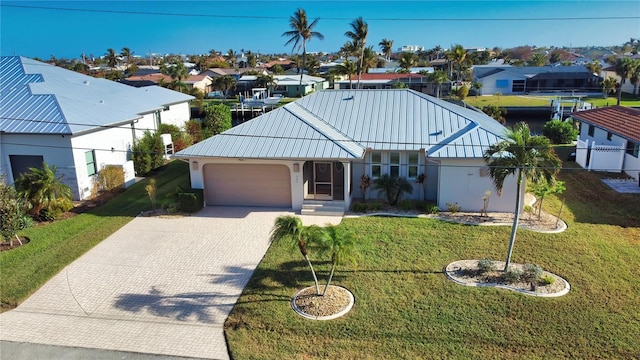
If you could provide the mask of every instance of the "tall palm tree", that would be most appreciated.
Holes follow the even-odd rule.
[[[355,75],[357,71],[356,66],[354,63],[348,60],[345,60],[344,62],[337,65],[331,70],[331,72],[337,75],[344,75],[348,76],[349,82],[349,89],[353,89],[352,83],[352,79],[353,75]]]
[[[269,93],[273,91],[273,86],[274,88],[277,84],[272,74],[268,74],[266,75],[262,75],[258,76],[256,80],[256,84],[260,87],[264,87],[267,88],[267,96],[269,96]]]
[[[373,51],[373,46],[369,46],[364,49],[362,67],[363,65],[363,70],[366,74],[370,68],[375,68],[377,65],[378,61],[378,57],[374,50]]]
[[[463,65],[468,64],[468,58],[467,60],[468,53],[462,45],[456,44],[447,54],[447,58],[456,65],[456,80],[460,82],[460,77],[462,70]]]
[[[228,60],[233,68],[237,67],[236,66],[237,60],[237,56],[236,52],[232,49],[229,49],[227,53]]]
[[[441,97],[440,96],[441,88],[441,84],[445,82],[449,81],[449,79],[446,72],[442,70],[436,70],[428,76],[429,81],[435,82],[437,86],[437,98]]]
[[[407,73],[412,67],[416,66],[416,65],[418,58],[416,54],[412,52],[403,52],[400,56],[399,62],[399,66],[403,69],[407,70]]]
[[[217,90],[221,90],[223,94],[223,102],[227,101],[226,100],[228,91],[236,87],[237,83],[236,79],[232,76],[228,75],[218,76],[213,79],[213,87]]]
[[[107,65],[111,68],[113,68],[116,66],[117,62],[117,55],[114,49],[113,48],[109,48],[108,50],[107,48],[107,53],[105,55],[105,60],[107,61]]]
[[[321,237],[323,236],[322,229],[317,226],[304,226],[300,218],[295,216],[287,215],[276,218],[275,222],[270,234],[270,242],[286,241],[295,246],[296,245],[310,268],[314,281],[316,289],[316,294],[320,293],[316,274],[308,255],[308,248],[309,246],[320,242]]]
[[[381,48],[382,53],[385,55],[387,61],[389,61],[392,54],[393,49],[393,40],[389,40],[385,38],[378,43]]]
[[[633,59],[626,57],[616,59],[615,68],[615,72],[621,79],[619,83],[619,87],[617,91],[618,92],[617,97],[617,105],[620,105],[621,99],[622,90],[622,86],[627,79],[633,76],[634,68],[634,63]]]
[[[358,49],[357,49],[355,44],[351,41],[347,41],[340,49],[339,54],[340,52],[340,57],[343,57],[348,60],[349,56],[356,56],[357,58],[358,53]]]
[[[368,25],[361,16],[350,23],[351,30],[345,32],[345,36],[351,39],[351,41],[356,49],[361,53],[359,54],[360,60],[358,70],[358,79],[357,88],[360,88],[360,83],[363,63],[364,57],[364,50],[366,46],[366,42],[368,34]]]
[[[131,57],[133,54],[133,52],[127,47],[123,47],[121,50],[120,56],[122,56],[125,60],[125,68],[129,69],[128,68],[129,62],[130,64]]]
[[[318,23],[319,19],[317,18],[310,23],[308,21],[307,15],[305,10],[301,8],[298,8],[292,17],[290,15],[289,25],[292,30],[284,32],[282,36],[290,37],[284,45],[287,46],[293,43],[292,51],[296,50],[299,55],[301,49],[302,51],[302,68],[306,68],[306,47],[307,41],[311,41],[313,37],[323,40],[325,35],[313,30]],[[303,72],[300,72],[300,92],[302,87]]]
[[[520,215],[522,192],[526,185],[526,180],[538,183],[546,181],[553,184],[555,177],[561,166],[561,161],[556,155],[547,138],[542,136],[532,136],[526,122],[520,122],[511,129],[507,129],[505,133],[506,139],[490,146],[484,153],[484,158],[488,165],[490,175],[499,194],[501,194],[505,180],[512,175],[516,175],[516,200],[514,217],[504,272],[508,271]]]
[[[632,68],[631,73],[629,78],[630,82],[634,85],[633,94],[637,96],[638,96],[638,86],[640,83],[640,59],[633,59]]]
[[[603,68],[602,67],[602,63],[601,65],[600,61],[593,61],[586,64],[585,65],[585,66],[589,72],[597,76],[600,76],[601,73]]]

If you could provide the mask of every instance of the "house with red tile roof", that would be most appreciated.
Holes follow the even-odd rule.
[[[160,73],[153,73],[139,76],[132,76],[122,80],[121,83],[137,87],[142,87],[146,86],[167,84],[172,82],[173,80],[170,76]],[[201,90],[205,94],[212,91],[212,85],[213,81],[211,77],[204,73],[196,75],[191,75],[181,81],[186,84],[189,89],[193,89],[193,88]]]
[[[576,161],[586,169],[613,172],[624,172],[638,181],[640,176],[640,110],[621,106],[606,107],[575,112],[571,113],[572,118],[580,123],[580,132],[576,152]]]

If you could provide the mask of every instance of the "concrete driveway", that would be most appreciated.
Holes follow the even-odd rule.
[[[161,218],[139,217],[129,223],[63,270],[14,310],[0,314],[0,340],[84,348],[90,348],[197,358],[229,359],[223,332],[223,324],[253,272],[268,248],[268,235],[275,218],[280,215],[294,213],[271,209],[228,207],[209,207],[190,217]],[[314,224],[339,223],[342,218],[301,216],[305,225]]]

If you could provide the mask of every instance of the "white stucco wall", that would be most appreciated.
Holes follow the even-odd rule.
[[[515,206],[516,186],[515,176],[510,178],[505,181],[501,197],[498,195],[491,178],[486,172],[480,170],[487,166],[482,159],[440,159],[441,166],[440,168],[438,188],[438,205],[441,211],[447,211],[447,203],[455,204],[456,203],[464,210],[472,211],[476,212],[481,210],[483,206],[483,197],[486,191],[491,191],[488,211],[497,212],[513,212]]]
[[[594,132],[592,137],[588,135],[589,124],[585,123],[581,123],[580,130],[579,139],[588,143],[590,147],[600,145],[621,147],[624,155],[620,155],[611,160],[605,159],[602,164],[587,166],[594,170],[607,170],[620,169],[630,176],[635,178],[637,180],[639,176],[640,163],[640,159],[626,153],[627,143],[626,139],[614,134],[611,134],[611,140],[607,140],[608,131],[594,126]],[[606,156],[614,154],[607,154],[606,151],[602,154]],[[622,156],[622,161],[618,158]]]
[[[175,104],[177,105],[171,105],[168,110],[161,111],[161,123],[166,124],[170,124],[175,125],[181,128],[184,126],[185,122],[190,119],[190,107],[189,103],[185,102],[186,103]]]
[[[507,71],[503,71],[501,72],[487,76],[481,79],[477,79],[478,82],[482,83],[482,87],[480,90],[480,95],[492,95],[498,92],[502,93],[503,95],[512,94],[512,90],[513,80],[524,80],[525,78],[521,75],[514,74]],[[507,80],[507,87],[497,87],[497,80]]]
[[[637,181],[639,180],[640,176],[640,157],[635,157],[629,154],[625,154],[624,161],[624,168],[625,168],[624,172],[628,175],[632,177]]]

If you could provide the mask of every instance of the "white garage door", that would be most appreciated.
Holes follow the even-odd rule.
[[[226,205],[249,206],[282,207],[291,208],[291,188],[289,168],[285,165],[227,164],[206,164],[204,168],[204,192],[207,205]]]

